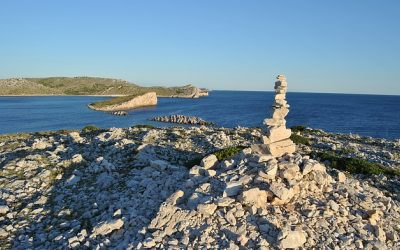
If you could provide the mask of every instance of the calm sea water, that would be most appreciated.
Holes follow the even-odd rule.
[[[121,117],[91,110],[85,105],[95,101],[107,99],[106,97],[81,97],[77,96],[65,97],[0,97],[0,133],[27,132],[66,129],[78,129],[90,124],[104,128],[111,127],[127,127],[137,124],[151,124],[159,126],[166,126],[166,124],[147,121],[154,116],[177,114],[197,116],[225,127],[246,126],[261,126],[264,118],[270,116],[270,106],[273,101],[273,92],[217,91],[212,91],[209,96],[199,99],[189,99],[159,98],[159,104],[155,107],[145,108],[129,111],[129,116]],[[288,126],[297,125],[304,125],[325,130],[330,132],[353,133],[369,136],[395,139],[400,138],[400,96],[359,95],[337,94],[288,93],[287,99],[291,106],[291,110],[287,119]]]

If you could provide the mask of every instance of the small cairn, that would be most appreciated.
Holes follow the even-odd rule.
[[[287,84],[286,79],[284,75],[278,75],[277,80],[275,83],[275,101],[272,107],[273,109],[272,118],[264,120],[264,123],[267,127],[262,130],[264,134],[261,139],[262,144],[256,144],[252,145],[252,150],[260,154],[270,154],[275,157],[279,157],[285,154],[292,153],[296,151],[296,146],[290,138],[291,134],[291,130],[286,128],[286,122],[285,118],[289,112],[289,106],[286,100]]]
[[[153,121],[171,123],[185,124],[198,125],[203,125],[205,126],[212,125],[212,123],[206,121],[198,117],[191,116],[177,115],[172,115],[168,116],[163,116],[155,117],[151,119]]]

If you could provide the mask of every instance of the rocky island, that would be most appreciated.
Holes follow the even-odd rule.
[[[127,128],[98,129],[92,126],[81,130],[18,134],[0,136],[0,245],[4,248],[30,248],[53,249],[58,248],[179,249],[400,249],[400,141],[331,133],[300,126],[293,127],[281,136],[273,131],[286,123],[283,115],[272,124],[268,118],[265,128],[248,128],[190,127],[158,128],[146,125]],[[272,143],[290,139],[294,146],[280,148],[276,156]]]

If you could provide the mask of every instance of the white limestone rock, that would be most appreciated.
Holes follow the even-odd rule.
[[[230,197],[238,195],[238,194],[242,188],[243,185],[241,181],[232,181],[228,183],[227,184],[223,194],[224,197]]]
[[[298,248],[302,246],[306,243],[307,239],[307,235],[305,232],[298,230],[293,231],[289,230],[285,230],[280,233],[278,237],[280,240],[279,247],[282,249],[294,249]]]
[[[217,205],[212,203],[213,204],[199,204],[197,207],[197,211],[204,215],[205,216],[209,216],[213,215],[216,209],[217,209]]]
[[[108,234],[115,230],[121,229],[123,227],[124,223],[125,222],[121,219],[114,219],[109,221],[101,223],[93,228],[93,236],[95,237],[98,235],[103,235],[103,236]]]
[[[294,195],[294,192],[292,188],[286,188],[286,187],[283,183],[273,182],[270,186],[270,191],[276,196],[280,199],[285,202],[289,201]]]
[[[321,172],[326,173],[326,167],[320,163],[316,161],[309,159],[311,160],[306,160],[303,164],[303,166],[302,171],[303,175],[307,175],[309,173],[314,171],[318,171]]]
[[[244,204],[250,206],[254,206],[257,208],[263,208],[267,207],[268,199],[272,199],[273,195],[272,193],[264,190],[260,190],[259,188],[253,188],[243,192],[239,198],[239,202],[240,201]]]
[[[7,205],[1,205],[0,208],[0,215],[4,215],[8,213],[10,209],[9,208]]]
[[[200,165],[205,169],[209,169],[214,167],[218,162],[218,161],[217,157],[213,154],[212,154],[210,155],[209,155],[203,158]]]

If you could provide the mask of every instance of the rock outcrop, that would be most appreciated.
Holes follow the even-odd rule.
[[[89,104],[88,107],[95,110],[101,111],[105,111],[109,112],[114,111],[120,111],[133,109],[143,107],[149,106],[153,106],[157,105],[157,97],[156,92],[150,92],[145,94],[133,97],[132,99],[115,104],[101,106],[93,104]]]
[[[275,157],[279,157],[285,154],[295,152],[296,146],[290,138],[291,134],[291,130],[286,128],[286,122],[285,118],[289,112],[289,106],[286,100],[287,84],[285,76],[279,75],[275,84],[275,100],[273,106],[272,118],[264,120],[264,125],[266,125],[265,134],[261,137],[262,144],[256,144],[252,146],[252,149],[257,152],[263,154],[270,154]]]

